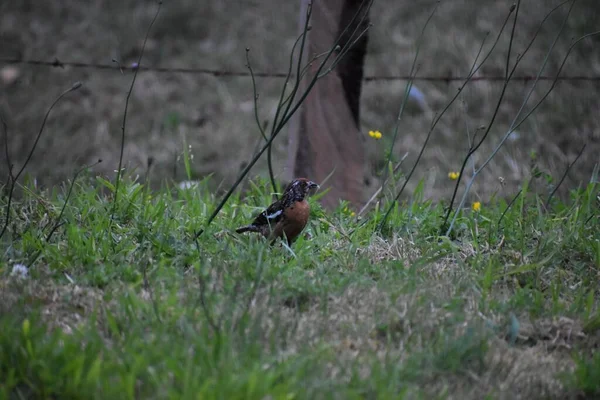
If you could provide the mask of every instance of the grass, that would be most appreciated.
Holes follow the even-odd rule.
[[[392,212],[380,232],[375,229],[384,212],[377,207],[358,221],[342,203],[333,213],[325,213],[314,199],[308,232],[291,249],[278,245],[272,247],[256,236],[231,233],[271,200],[268,180],[253,179],[242,199],[237,192],[195,244],[194,233],[205,221],[218,202],[207,179],[191,190],[167,187],[155,192],[126,174],[121,186],[114,221],[109,220],[114,187],[111,182],[85,174],[76,183],[59,222],[69,185],[45,191],[27,183],[12,210],[10,229],[1,240],[0,299],[0,398],[571,398],[599,395],[597,347],[600,343],[598,271],[600,267],[600,212],[597,183],[571,193],[569,202],[554,201],[552,209],[544,209],[544,199],[526,189],[509,209],[504,199],[482,204],[481,211],[460,210],[453,238],[437,236],[445,208],[424,199],[421,188]],[[30,266],[26,278],[11,273],[16,263]],[[58,221],[60,225],[47,243],[45,238]]]

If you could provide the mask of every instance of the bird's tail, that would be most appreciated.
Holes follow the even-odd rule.
[[[248,225],[248,226],[241,227],[237,229],[236,228],[236,233],[253,232],[258,232],[258,228],[256,226],[252,225]]]

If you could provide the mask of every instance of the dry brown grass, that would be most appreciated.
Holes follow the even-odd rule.
[[[144,172],[148,158],[154,158],[153,178],[184,177],[182,162],[176,160],[185,140],[193,146],[195,176],[214,173],[217,181],[231,182],[241,162],[248,159],[259,134],[253,119],[250,78],[217,78],[205,75],[143,73],[139,77],[131,102],[125,152],[126,165]],[[10,152],[17,165],[23,162],[46,108],[56,95],[76,81],[83,81],[85,86],[56,107],[28,171],[44,183],[55,183],[71,175],[77,167],[101,158],[106,161],[96,170],[111,175],[117,165],[121,122],[125,97],[132,74],[86,69],[33,67],[18,65],[19,77],[13,84],[0,86],[0,109],[10,125]],[[251,47],[251,59],[257,71],[284,71],[297,27],[297,2],[230,2],[177,0],[166,2],[150,39],[143,63],[147,65],[201,67],[244,70],[244,47]],[[110,63],[113,58],[125,65],[137,60],[145,30],[156,9],[153,3],[135,3],[112,0],[84,2],[70,1],[49,1],[34,6],[32,2],[3,2],[0,6],[0,56]],[[501,193],[508,196],[529,172],[529,153],[533,150],[540,154],[540,166],[558,178],[583,142],[588,141],[588,148],[565,184],[570,187],[588,178],[600,151],[598,83],[562,82],[535,115],[519,129],[519,139],[506,145],[475,186],[474,195],[485,198],[501,189],[497,178],[504,177],[509,185]],[[442,3],[429,28],[420,54],[419,75],[466,75],[485,32],[496,34],[511,2],[451,0]],[[466,125],[471,131],[488,122],[501,84],[490,82],[472,82],[464,93],[464,107],[457,103],[442,120],[415,178],[425,178],[427,197],[439,198],[448,194],[447,171],[458,169],[466,148]],[[408,74],[415,51],[415,41],[435,2],[428,0],[409,5],[388,1],[376,1],[372,13],[372,27],[366,64],[366,75]],[[401,122],[397,154],[410,153],[404,168],[408,169],[419,150],[434,113],[439,111],[454,93],[458,84],[415,82],[425,95],[429,109],[423,111],[411,104]],[[361,113],[363,130],[377,129],[391,135],[405,82],[365,82]],[[554,73],[572,38],[596,30],[600,9],[594,0],[579,1],[547,67],[548,75]],[[564,75],[600,75],[600,60],[597,37],[581,42],[564,68]],[[480,163],[505,131],[529,85],[512,82],[489,141],[475,161]],[[539,22],[558,1],[523,1],[515,42],[515,52],[521,51]],[[557,16],[544,28],[516,74],[534,75],[562,20]],[[272,114],[280,79],[259,79],[261,113],[266,120]],[[497,51],[482,69],[480,75],[499,75],[503,70],[508,37],[506,34]],[[286,143],[284,139],[275,142],[276,167],[283,169]],[[385,141],[370,144],[374,165],[380,159]],[[175,113],[180,124],[174,128],[165,123]],[[265,164],[258,164],[255,174],[265,173]],[[0,161],[0,173],[5,177],[6,165]],[[542,83],[536,93],[549,85]]]

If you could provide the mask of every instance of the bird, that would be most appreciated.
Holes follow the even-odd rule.
[[[311,194],[320,188],[318,184],[305,178],[296,178],[290,182],[279,199],[273,203],[266,209],[255,217],[253,221],[248,225],[236,229],[236,233],[253,232],[259,233],[270,240],[272,246],[278,238],[285,238],[288,245],[292,244],[304,229],[308,221],[310,212],[310,206],[306,199]]]

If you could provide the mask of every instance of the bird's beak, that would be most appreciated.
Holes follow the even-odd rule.
[[[319,189],[320,187],[321,186],[316,183],[312,181],[310,181],[308,187],[309,185],[309,189]]]

